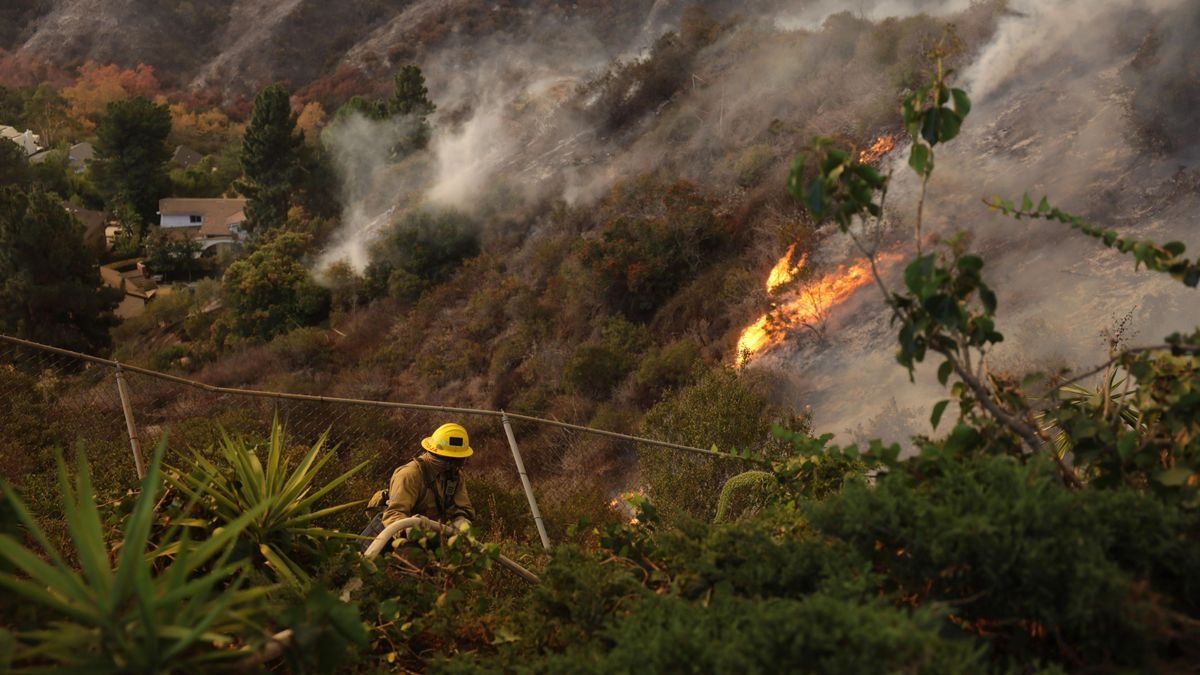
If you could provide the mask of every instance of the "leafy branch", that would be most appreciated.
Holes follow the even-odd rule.
[[[1027,192],[1018,207],[1013,201],[996,197],[983,200],[989,208],[1020,220],[1026,218],[1058,221],[1086,235],[1101,241],[1107,247],[1135,257],[1137,267],[1144,265],[1150,270],[1169,274],[1187,286],[1193,288],[1200,284],[1200,261],[1195,261],[1182,257],[1186,250],[1184,243],[1176,241],[1160,244],[1150,240],[1139,240],[1123,238],[1114,230],[1101,228],[1087,223],[1083,218],[1066,212],[1050,204],[1046,196],[1036,206]]]

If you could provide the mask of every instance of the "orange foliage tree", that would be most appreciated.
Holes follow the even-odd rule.
[[[69,102],[72,116],[87,129],[93,128],[99,117],[103,115],[108,103],[138,96],[153,100],[162,90],[155,76],[153,67],[145,64],[139,64],[133,69],[123,69],[114,64],[102,65],[89,61],[80,66],[75,84],[62,90],[62,94]]]

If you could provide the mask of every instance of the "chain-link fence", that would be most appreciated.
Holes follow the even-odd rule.
[[[620,492],[636,488],[640,454],[655,453],[654,462],[674,467],[714,460],[715,452],[532,417],[496,411],[238,389],[213,385],[0,335],[0,448],[0,475],[19,484],[25,476],[47,473],[55,449],[87,452],[99,485],[118,493],[135,485],[143,463],[165,438],[169,463],[175,453],[204,448],[218,441],[221,433],[252,438],[264,438],[275,418],[281,421],[293,446],[310,446],[327,434],[326,444],[339,455],[327,470],[333,474],[371,459],[371,466],[332,495],[350,502],[384,486],[392,470],[420,452],[420,440],[444,421],[459,420],[468,426],[476,453],[471,463],[469,485],[482,524],[494,538],[540,541],[547,547],[583,516],[594,522],[612,513]]]

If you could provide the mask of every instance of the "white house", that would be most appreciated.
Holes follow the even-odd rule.
[[[169,198],[161,200],[159,205],[160,227],[170,236],[190,238],[196,240],[204,250],[220,244],[231,244],[239,241],[243,232],[245,199],[237,198]]]
[[[40,137],[28,130],[22,132],[13,127],[5,125],[0,125],[0,137],[7,139],[22,147],[25,152],[27,157],[35,154],[42,150]]]

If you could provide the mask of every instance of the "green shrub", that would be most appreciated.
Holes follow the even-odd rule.
[[[1024,465],[1005,457],[986,457],[970,461],[930,460],[916,476],[905,472],[887,475],[873,488],[857,483],[830,500],[811,504],[810,519],[823,533],[852,545],[885,578],[888,592],[921,604],[954,603],[955,624],[968,633],[987,636],[999,656],[1027,663],[1043,658],[1060,659],[1065,649],[1087,663],[1108,663],[1135,668],[1169,652],[1185,634],[1198,635],[1195,628],[1173,627],[1171,616],[1196,615],[1200,608],[1200,587],[1192,573],[1200,564],[1200,542],[1180,535],[1197,527],[1196,516],[1167,507],[1147,493],[1133,489],[1066,491],[1048,463],[1037,461]]]
[[[235,338],[266,340],[295,328],[315,324],[325,319],[329,313],[330,293],[315,283],[303,259],[311,243],[311,237],[293,232],[280,231],[264,237],[256,251],[228,267],[222,283],[226,303],[230,312],[228,323],[221,332],[228,331]],[[229,342],[225,335],[217,335],[219,343]]]
[[[739,155],[733,165],[737,184],[743,187],[753,187],[763,180],[774,162],[774,155],[769,145],[759,144],[748,148]]]
[[[627,356],[604,344],[588,343],[577,348],[571,356],[563,373],[564,381],[569,389],[597,400],[607,399],[616,385],[622,381],[627,373]]]
[[[270,344],[271,351],[280,358],[281,363],[290,370],[308,370],[328,367],[332,359],[333,345],[329,331],[321,328],[306,327],[296,329],[275,338]]]
[[[372,259],[364,274],[364,291],[370,299],[387,296],[404,301],[414,301],[427,289],[446,280],[454,270],[478,253],[478,243],[473,224],[465,215],[449,210],[435,211],[419,209],[406,211],[372,249]]]
[[[770,436],[771,424],[781,420],[782,412],[771,405],[753,377],[727,367],[718,367],[703,374],[696,383],[678,391],[654,406],[645,416],[641,425],[641,434],[649,438],[707,449],[714,446],[722,452],[748,451],[761,458],[779,458],[785,451],[784,446]],[[685,513],[708,520],[714,517],[718,495],[727,479],[751,467],[747,462],[706,456],[640,444],[638,451],[642,478],[652,499],[667,514]]]
[[[34,630],[12,633],[0,628],[0,668],[53,665],[69,671],[88,672],[204,672],[217,661],[227,661],[247,655],[237,636],[257,622],[266,606],[261,600],[270,587],[246,588],[247,564],[228,562],[235,540],[265,506],[242,512],[201,542],[194,543],[176,527],[170,528],[161,543],[171,550],[170,563],[159,567],[147,552],[160,487],[160,466],[165,447],[161,443],[153,456],[130,516],[125,520],[123,537],[110,552],[102,526],[86,458],[79,453],[74,487],[60,456],[58,490],[73,549],[67,553],[77,564],[69,564],[8,486],[3,486],[6,501],[39,549],[35,552],[8,534],[0,534],[0,557],[23,573],[19,576],[0,571],[0,586],[45,611],[48,618]]]
[[[982,665],[982,648],[968,641],[946,640],[939,635],[941,611],[925,608],[913,612],[878,601],[858,602],[817,594],[799,600],[777,598],[758,600],[730,597],[718,591],[705,607],[673,597],[653,597],[640,603],[606,635],[612,646],[605,650],[578,650],[545,663],[548,672],[626,673],[631,672],[693,672],[726,673],[775,672],[784,664],[802,665],[805,672],[837,674],[912,672],[945,673],[978,673]]]
[[[700,355],[699,347],[691,340],[686,338],[677,340],[662,347],[649,351],[638,364],[635,376],[641,400],[646,401],[655,401],[663,391],[680,388],[692,382]]]
[[[581,263],[590,271],[609,306],[632,319],[640,321],[649,318],[657,308],[700,271],[703,264],[711,264],[712,257],[731,253],[732,233],[726,220],[717,213],[718,203],[694,185],[683,181],[668,183],[645,177],[614,189],[610,207],[619,213],[600,226],[596,235],[584,242],[580,255]]]

